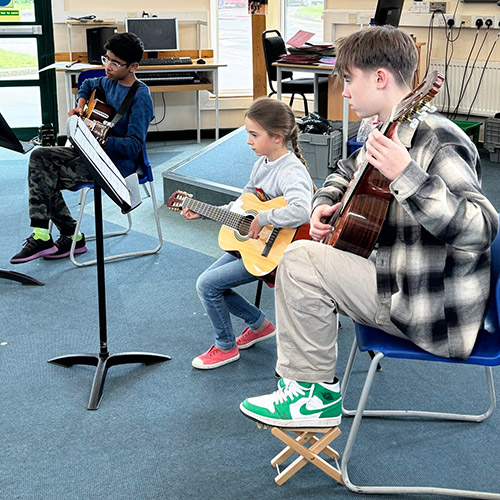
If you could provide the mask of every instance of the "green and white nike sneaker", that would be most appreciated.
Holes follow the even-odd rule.
[[[339,425],[341,421],[341,397],[339,383],[330,384],[318,383],[298,382],[286,379],[282,379],[278,385],[278,390],[271,394],[245,399],[240,405],[240,410],[247,416],[262,423],[279,427],[334,427]]]

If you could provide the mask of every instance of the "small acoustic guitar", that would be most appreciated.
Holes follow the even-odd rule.
[[[390,181],[371,165],[365,161],[354,174],[341,201],[338,209],[327,222],[332,226],[332,231],[321,241],[339,249],[365,257],[369,256],[374,248],[384,222],[392,195],[389,188]],[[408,120],[412,128],[416,128],[433,110],[426,105],[436,95],[444,81],[444,77],[439,71],[434,71],[396,106],[392,110],[391,116],[382,127],[381,132],[387,136],[391,136],[398,123]]]
[[[249,238],[248,233],[252,222],[260,211],[281,208],[288,204],[283,196],[267,201],[260,201],[253,193],[245,193],[235,201],[230,210],[211,205],[192,199],[192,195],[181,191],[176,191],[170,197],[167,203],[167,207],[176,211],[187,208],[196,213],[222,224],[219,234],[218,242],[221,249],[230,252],[238,252],[247,271],[257,277],[262,277],[272,272],[277,266],[285,249],[292,241],[300,239],[311,239],[309,235],[309,224],[305,224],[297,228],[275,228],[269,225],[262,228],[258,239]]]
[[[108,132],[114,126],[111,122],[116,113],[113,107],[105,103],[96,97],[97,89],[94,89],[88,101],[83,113],[82,118],[89,129],[96,138],[101,144],[105,142]]]

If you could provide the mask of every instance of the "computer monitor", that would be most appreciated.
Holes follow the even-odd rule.
[[[375,25],[391,25],[395,27],[398,27],[400,19],[402,12],[404,0],[378,0],[374,19]]]
[[[126,31],[136,34],[143,42],[145,52],[150,52],[149,56],[153,56],[151,52],[179,50],[178,22],[177,17],[169,18],[152,17],[148,18],[125,18],[125,27]]]

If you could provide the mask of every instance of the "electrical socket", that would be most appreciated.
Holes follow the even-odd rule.
[[[364,25],[368,25],[373,17],[373,14],[369,13],[358,13],[357,16],[357,24]]]
[[[495,22],[495,15],[486,15],[485,18],[486,18],[485,22],[485,26],[488,28],[494,29],[498,27],[498,26]]]
[[[477,23],[482,23],[480,27],[481,28],[485,27],[484,26],[484,22],[485,20],[483,16],[472,16],[472,20],[471,27],[474,28],[478,28]]]
[[[449,25],[447,23],[449,19],[453,19],[454,21],[454,27],[459,27],[460,25],[460,16],[456,15],[454,16],[451,14],[445,14],[437,13],[436,15],[435,13],[435,18],[437,26],[441,27],[445,27]]]
[[[420,3],[420,13],[429,13],[430,9],[430,2],[426,2],[422,1],[418,3]]]
[[[444,13],[446,13],[446,2],[430,2],[430,11],[433,12],[437,10],[439,10],[443,12]]]
[[[420,3],[422,2],[412,1],[411,6],[410,4],[409,12],[414,12],[419,13],[420,11]]]
[[[416,1],[414,0],[411,4],[409,10],[409,12],[416,13],[429,13],[430,7],[430,2]]]
[[[472,26],[472,16],[468,15],[461,15],[461,19],[462,27],[467,28],[471,28]],[[455,22],[457,23],[454,24],[458,27],[460,26],[460,23]]]
[[[473,28],[477,28],[476,22],[481,21],[482,21],[482,24],[480,28],[482,29],[487,27],[487,25],[488,20],[491,24],[490,23],[491,28],[495,28],[495,16],[493,15],[483,14],[485,15],[473,16],[472,17],[471,27]]]

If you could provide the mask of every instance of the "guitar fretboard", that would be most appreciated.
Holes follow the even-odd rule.
[[[251,220],[246,216],[241,215],[226,209],[221,208],[198,201],[191,198],[185,198],[182,203],[182,207],[187,208],[198,214],[203,216],[239,231],[243,234],[247,234],[251,223]]]

